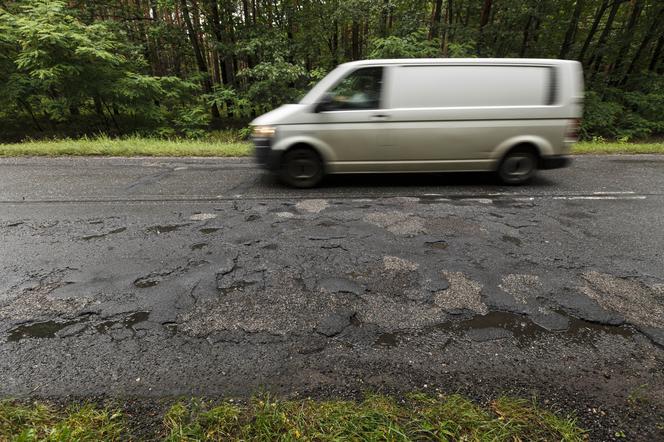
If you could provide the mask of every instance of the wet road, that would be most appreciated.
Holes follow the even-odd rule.
[[[555,405],[579,413],[583,422],[602,421],[606,431],[634,426],[633,439],[655,437],[664,406],[664,156],[579,157],[570,169],[544,172],[530,185],[516,188],[497,185],[486,175],[345,176],[328,179],[321,188],[305,191],[282,187],[253,167],[250,159],[0,159],[0,393],[4,396],[122,396],[157,397],[190,394],[247,396],[261,389],[289,395],[345,395],[372,389],[391,391],[461,391],[481,399],[505,392],[536,395]],[[646,398],[636,410],[629,405],[636,390]]]

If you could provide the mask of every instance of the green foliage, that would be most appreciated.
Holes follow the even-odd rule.
[[[419,30],[404,37],[390,36],[383,38],[378,38],[373,41],[371,49],[369,53],[369,58],[375,59],[388,58],[426,58],[439,56],[439,41],[426,39],[426,30]]]
[[[436,12],[434,0],[322,0],[314,2],[256,2],[221,0],[210,2],[186,1],[194,33],[189,32],[181,1],[121,2],[116,0],[73,2],[62,0],[6,0],[0,8],[0,140],[13,141],[29,138],[74,137],[104,133],[116,136],[133,135],[199,138],[211,129],[243,127],[254,117],[284,103],[296,101],[303,93],[339,63],[365,58],[460,57],[580,57],[585,41],[584,64],[587,94],[583,138],[639,139],[664,136],[664,62],[661,55],[661,20],[664,10],[658,1],[646,0],[628,32],[636,2],[619,2],[611,24],[607,7],[594,28],[595,15],[603,0],[572,1],[506,0],[487,2],[464,0],[440,2],[442,9]],[[576,4],[583,4],[578,17],[573,16]],[[492,7],[483,18],[483,7],[490,2]]]
[[[247,102],[253,103],[254,108],[258,114],[265,112],[286,103],[293,102],[303,92],[301,88],[307,83],[307,72],[302,66],[288,62],[277,57],[274,61],[261,63],[252,68],[247,68],[239,73],[239,77],[248,80],[249,86],[245,93]]]
[[[139,116],[142,121],[153,127],[163,125],[175,128],[175,133],[183,135],[200,135],[200,129],[210,121],[201,117],[199,110],[201,101],[195,97],[200,88],[198,84],[172,76],[157,77],[144,74],[146,63],[137,46],[132,45],[116,23],[107,20],[86,24],[75,17],[75,11],[68,9],[65,2],[58,0],[32,0],[21,4],[12,11],[0,11],[0,41],[16,41],[9,54],[10,63],[4,62],[0,75],[7,87],[0,89],[0,102],[7,111],[0,115],[12,125],[11,113],[19,112],[31,114],[33,122],[40,130],[45,122],[54,125],[82,119],[106,132],[122,132],[118,116],[132,117]],[[181,107],[192,107],[185,112]]]
[[[592,91],[587,92],[584,106],[584,118],[582,126],[582,138],[589,139],[594,136],[624,140],[637,140],[664,133],[664,75],[650,74],[652,75],[642,77],[639,86],[642,90],[626,90],[613,87],[606,87],[602,94]]]

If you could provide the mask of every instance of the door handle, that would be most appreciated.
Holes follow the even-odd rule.
[[[389,119],[389,115],[385,114],[375,114],[370,117],[372,121],[383,121]]]

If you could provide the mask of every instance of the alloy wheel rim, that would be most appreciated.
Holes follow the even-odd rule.
[[[506,159],[503,168],[505,175],[509,177],[520,178],[528,175],[532,172],[533,168],[533,161],[531,157],[523,155],[525,156],[512,156]]]

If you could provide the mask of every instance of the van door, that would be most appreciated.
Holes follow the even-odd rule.
[[[372,66],[354,70],[335,85],[327,93],[331,102],[323,111],[319,112],[314,120],[316,136],[334,151],[336,161],[329,165],[337,172],[348,172],[371,169],[369,164],[381,160],[380,144],[381,134],[388,116],[383,109],[384,95],[383,81],[385,69],[381,66]]]

